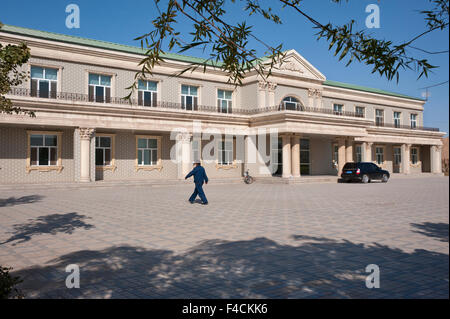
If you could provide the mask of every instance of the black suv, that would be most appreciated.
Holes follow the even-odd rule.
[[[369,162],[359,162],[355,163],[349,162],[344,165],[341,176],[344,182],[348,182],[354,180],[360,181],[364,183],[368,183],[372,180],[380,180],[385,183],[389,180],[391,174],[387,171],[382,169],[373,163]]]

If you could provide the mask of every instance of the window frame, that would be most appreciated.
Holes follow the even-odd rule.
[[[219,113],[230,114],[232,113],[233,103],[233,98],[234,94],[233,90],[229,90],[218,88],[216,92],[217,96],[218,110]],[[227,105],[226,110],[228,111],[224,112],[223,111],[222,104],[224,100],[225,101]],[[230,92],[231,94],[231,98],[227,99],[225,94],[226,92]],[[224,93],[224,98],[219,97],[219,91],[225,92]]]
[[[410,116],[410,125],[411,129],[416,129],[417,127],[417,121],[418,115],[415,113],[411,113]],[[414,116],[414,121],[413,119]]]
[[[111,170],[114,172],[117,168],[115,164],[115,140],[116,134],[102,133],[96,133],[95,136],[95,153],[97,149],[98,148],[107,149],[103,147],[97,147],[96,142],[97,137],[99,138],[104,137],[108,137],[111,139],[111,143],[109,148],[110,150],[111,157],[110,164],[108,165],[94,165],[96,166],[96,170]]]
[[[300,99],[295,96],[289,95],[283,98],[281,102],[284,111],[299,111],[303,109],[303,104],[302,104]],[[295,105],[295,109],[288,109],[286,105],[287,104],[291,104]],[[286,99],[290,99],[292,100],[290,101],[286,101]],[[292,101],[293,98],[294,101]]]
[[[115,78],[116,74],[99,71],[91,70],[85,70],[86,74],[86,87],[87,101],[91,103],[110,103],[113,98],[114,91],[115,85]],[[89,79],[90,75],[95,75],[99,76],[99,83],[101,83],[101,76],[110,77],[110,85],[108,86],[103,85],[99,84],[91,84],[89,83]],[[102,87],[103,89],[103,102],[99,102],[95,99],[97,99],[96,91],[96,87]],[[94,87],[93,94],[93,98],[92,102],[90,99],[89,92],[89,87],[92,87],[90,86]],[[109,101],[106,97],[106,88],[110,88],[110,92]]]
[[[158,102],[158,98],[159,88],[160,84],[159,81],[150,79],[144,79],[140,78],[142,79],[138,79],[138,88],[137,92],[138,96],[138,105],[144,107],[156,107]],[[151,97],[150,105],[145,105],[145,92],[149,92]],[[146,88],[144,91],[143,89],[139,89],[139,81],[145,82],[146,84]],[[156,90],[153,90],[149,89],[149,82],[155,83],[156,85]],[[140,92],[143,92],[142,99],[142,104],[139,103],[139,96]]]
[[[194,111],[198,110],[199,102],[200,98],[200,85],[189,84],[181,83],[180,86],[181,105],[181,109],[182,109],[186,111]],[[187,97],[191,97],[192,99],[192,105],[190,110],[189,108],[188,110],[186,101]],[[191,92],[191,88],[193,87],[197,88],[197,94],[192,96]],[[183,86],[187,86],[188,88],[188,94],[184,94],[183,91]],[[195,98],[197,98],[197,103],[195,103]]]
[[[402,160],[401,147],[399,146],[394,146],[393,149],[393,166],[401,166]],[[398,161],[396,160],[399,159]]]
[[[394,127],[396,128],[400,128],[401,126],[401,119],[402,113],[398,111],[393,111],[393,115]],[[398,117],[395,116],[398,115]]]
[[[362,106],[355,106],[355,114],[356,116],[361,118],[365,118],[366,108]],[[362,113],[358,112],[358,110],[362,110]],[[362,116],[359,116],[360,115]]]
[[[237,165],[235,157],[235,138],[233,137],[231,138],[224,138],[218,139],[216,144],[217,150],[216,168],[219,169],[226,169],[237,168]],[[231,161],[226,163],[222,162],[221,160],[222,156],[222,152],[231,152]],[[227,142],[231,142],[231,150],[226,150],[228,149],[222,150],[221,147],[222,143],[226,143]]]
[[[136,151],[135,158],[135,167],[136,171],[143,170],[156,170],[160,171],[163,167],[162,165],[161,152],[162,145],[161,140],[161,136],[147,135],[136,135],[135,138],[135,147]],[[156,139],[157,143],[157,159],[156,164],[144,165],[139,165],[139,160],[138,155],[139,151],[139,147],[138,143],[139,139]]]
[[[333,103],[333,114],[336,115],[342,116],[344,113],[344,104],[337,103]],[[338,106],[340,110],[338,111],[336,111],[336,106]]]
[[[356,162],[363,162],[363,145],[361,144],[356,144],[355,147],[355,158]],[[358,160],[358,155],[360,158],[360,160]],[[359,149],[359,153],[358,151]]]
[[[420,165],[420,164],[419,147],[411,147],[410,150],[410,162],[412,166],[416,166]],[[414,164],[413,157],[413,150],[417,151],[416,152],[416,161]]]
[[[375,125],[378,126],[384,126],[385,120],[385,116],[384,112],[385,113],[383,109],[375,109]],[[378,121],[379,117],[380,118],[377,113],[378,113],[379,110],[381,113],[381,122]]]
[[[34,170],[46,172],[51,171],[57,171],[59,174],[63,168],[61,155],[62,147],[62,131],[27,131],[27,149],[26,168],[26,172],[29,173]],[[55,165],[31,165],[31,135],[43,135],[44,141],[46,135],[53,135],[57,137],[56,153],[57,159]]]
[[[57,94],[59,87],[59,82],[61,69],[60,67],[52,66],[45,66],[37,64],[30,64],[30,95],[34,97],[43,98],[55,99],[57,98]],[[40,94],[41,90],[40,89],[39,90],[41,81],[44,82],[48,82],[48,97],[42,96]],[[47,69],[51,69],[56,70],[56,80],[52,80],[48,79],[45,78],[45,74]],[[32,75],[32,68],[39,68],[43,69],[43,78],[33,78]],[[32,87],[33,83],[33,79],[37,81],[36,96],[32,95],[33,93]],[[51,83],[55,83],[56,88],[54,92],[53,92]]]
[[[385,154],[385,146],[376,145],[375,148],[375,164],[380,165],[378,166],[382,166],[384,165],[386,161]],[[378,157],[379,153],[376,151],[379,149],[383,150],[382,151],[381,156],[383,161],[380,163],[379,164]]]

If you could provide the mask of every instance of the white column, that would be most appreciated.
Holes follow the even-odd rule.
[[[275,83],[269,83],[267,84],[268,92],[268,105],[269,107],[273,107],[276,105],[275,100],[275,90],[277,86],[277,84]]]
[[[405,174],[409,174],[410,172],[410,150],[411,144],[402,144],[401,147],[401,161],[402,173]]]
[[[183,179],[192,168],[191,147],[191,140],[192,134],[183,132],[185,133],[180,133],[176,136],[177,146],[177,154],[178,158],[177,160],[178,166],[178,178]]]
[[[259,81],[258,84],[258,108],[264,108],[267,106],[266,103],[266,91],[267,83],[264,81]]]
[[[283,164],[282,171],[282,177],[284,178],[288,178],[292,177],[291,168],[291,145],[290,141],[291,137],[288,135],[283,135],[282,138],[282,160]]]
[[[346,158],[346,151],[345,138],[339,138],[338,141],[338,175],[339,177],[342,172],[342,170],[345,164]]]
[[[363,159],[364,162],[372,162],[372,147],[373,143],[371,142],[364,142],[363,145],[364,158]]]
[[[442,160],[441,156],[441,151],[442,147],[440,146],[434,145],[430,147],[430,156],[431,172],[437,174],[442,172],[441,164]]]
[[[90,141],[95,130],[91,128],[79,128],[80,138],[80,182],[91,182],[90,173]]]
[[[298,136],[293,135],[291,141],[291,165],[292,173],[293,177],[300,177],[300,140],[299,136]]]
[[[353,141],[351,139],[347,139],[346,142],[346,162],[354,162],[353,157]]]

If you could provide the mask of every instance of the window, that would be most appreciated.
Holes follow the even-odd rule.
[[[303,175],[309,175],[310,173],[310,141],[307,139],[300,139],[300,174]]]
[[[341,104],[334,104],[333,107],[333,113],[336,115],[342,115],[343,113],[343,105]]]
[[[138,105],[145,106],[151,106],[156,107],[157,105],[157,82],[139,80],[138,83]]]
[[[95,158],[96,166],[111,166],[112,164],[112,137],[110,136],[96,136],[95,141],[95,149],[96,153],[95,154]]]
[[[294,97],[287,96],[289,97],[284,98],[282,102],[282,109],[287,110],[301,110],[301,104],[298,99],[297,99]]]
[[[46,166],[57,165],[57,135],[49,135],[45,134],[39,135],[33,134],[30,136],[31,158],[31,166]]]
[[[57,75],[58,69],[47,68],[32,66],[31,69],[31,96],[37,96],[43,98],[56,98],[57,84]]]
[[[414,147],[413,148],[412,147],[410,151],[411,163],[414,165],[416,165],[418,162],[419,161],[418,156],[418,148]]]
[[[377,126],[383,126],[384,124],[384,111],[380,109],[376,109],[376,114],[375,121]]]
[[[198,87],[194,86],[184,85],[182,85],[181,90],[181,101],[182,109],[191,110],[197,110],[198,108]]]
[[[376,162],[378,165],[382,165],[384,162],[384,148],[382,147],[376,147]]]
[[[111,95],[111,76],[102,75],[96,74],[89,74],[89,101],[92,102],[106,103],[110,103]]]
[[[394,125],[397,129],[398,128],[401,126],[401,113],[399,112],[394,112]]]
[[[401,163],[401,148],[399,147],[394,147],[394,165],[399,166]]]
[[[201,161],[201,140],[199,139],[193,139],[191,143],[191,148],[192,152],[191,156],[194,163],[200,161]]]
[[[360,145],[356,145],[355,150],[356,158],[356,162],[360,162],[364,161],[362,159],[362,146]]]
[[[271,138],[271,161],[272,175],[281,175],[282,173],[282,139],[283,138],[280,137],[276,138]]]
[[[137,160],[138,166],[142,166],[157,165],[158,161],[158,140],[155,138],[138,138],[138,151]]]
[[[411,114],[410,117],[410,124],[412,129],[418,128],[417,127],[417,114]]]
[[[218,90],[218,112],[221,113],[231,113],[232,111],[232,91]]]
[[[333,150],[332,159],[335,164],[338,164],[339,154],[339,149],[338,144],[333,144]]]
[[[233,162],[233,141],[231,140],[223,140],[219,142],[219,158],[218,163],[221,165],[231,165]]]
[[[364,118],[365,116],[365,108],[363,107],[356,106],[355,109],[355,113],[357,117],[359,117]]]

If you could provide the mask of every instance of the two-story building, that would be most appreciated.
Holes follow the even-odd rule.
[[[295,50],[287,51],[285,61],[276,67],[267,81],[263,81],[256,71],[248,71],[242,84],[237,86],[227,83],[227,74],[212,65],[203,70],[185,73],[179,77],[172,76],[201,59],[175,54],[166,54],[164,62],[154,67],[152,76],[140,78],[131,99],[125,100],[145,52],[141,48],[6,25],[0,31],[1,44],[26,42],[31,50],[31,57],[24,69],[30,72],[30,79],[6,95],[15,105],[35,112],[36,116],[0,114],[0,184],[116,180],[181,179],[191,167],[192,160],[201,159],[211,178],[240,177],[247,168],[253,176],[279,176],[285,178],[300,178],[304,175],[336,175],[345,163],[351,161],[372,161],[393,173],[407,174],[424,172],[441,173],[441,137],[446,134],[436,129],[423,127],[424,100],[400,94],[329,80]],[[213,141],[215,148],[208,160],[204,159],[205,150]],[[264,148],[259,147],[262,141],[268,142]],[[276,167],[271,171],[269,161]]]

